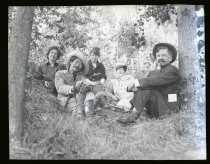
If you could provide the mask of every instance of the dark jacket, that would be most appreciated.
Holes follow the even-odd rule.
[[[140,90],[148,89],[151,91],[150,94],[150,99],[148,104],[147,104],[148,111],[153,111],[155,116],[160,116],[165,114],[170,111],[174,111],[178,110],[178,100],[173,102],[169,102],[171,101],[171,96],[175,96],[170,94],[176,94],[177,96],[178,91],[178,87],[180,80],[180,76],[179,71],[176,67],[171,65],[172,64],[168,64],[168,65],[158,70],[150,72],[147,78],[140,79],[138,80],[140,85]]]
[[[66,66],[62,64],[60,64],[56,62],[55,63],[53,67],[52,68],[50,64],[49,62],[49,61],[45,63],[38,67],[37,74],[36,73],[35,78],[43,80],[48,81],[51,83],[51,87],[47,89],[50,89],[50,92],[56,95],[57,95],[57,91],[55,87],[54,81],[56,72],[60,70],[66,70]]]
[[[40,79],[47,81],[54,81],[55,75],[56,72],[60,70],[64,70],[66,69],[65,65],[57,63],[56,61],[54,65],[52,68],[49,62],[47,62],[38,67],[37,74],[35,77],[35,78]]]
[[[100,81],[103,77],[106,81],[107,78],[104,65],[102,63],[98,62],[97,63],[95,68],[94,68],[92,63],[90,59],[89,62],[89,71],[87,75],[87,78],[92,81]]]

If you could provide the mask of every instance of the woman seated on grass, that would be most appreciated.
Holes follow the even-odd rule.
[[[65,70],[66,68],[64,64],[60,64],[56,62],[60,57],[62,54],[58,47],[57,46],[53,46],[48,49],[46,56],[48,60],[47,62],[43,64],[38,67],[37,74],[35,76],[36,79],[44,80],[45,82],[45,87],[48,89],[50,89],[50,92],[56,95],[57,95],[57,91],[54,84],[55,75],[57,71],[61,70]]]
[[[105,69],[104,65],[100,62],[99,63],[100,53],[100,48],[98,47],[93,47],[91,51],[90,52],[90,60],[88,61],[89,65],[89,71],[87,75],[86,74],[87,79],[88,80],[86,80],[88,84],[91,88],[91,91],[92,95],[90,94],[86,97],[87,101],[85,101],[86,110],[90,112],[89,113],[90,115],[94,114],[94,99],[95,95],[99,92],[104,91],[104,87],[103,85],[107,78]]]

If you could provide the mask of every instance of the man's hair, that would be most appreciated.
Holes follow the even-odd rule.
[[[156,53],[160,51],[160,49],[167,49],[168,52],[171,57],[173,56],[173,54],[171,50],[166,46],[158,46],[156,52]]]
[[[49,48],[46,54],[47,59],[49,60],[49,54],[51,50],[55,49],[56,50],[58,54],[57,55],[57,59],[61,58],[59,57],[63,55],[62,54],[60,50],[57,46],[53,46]]]

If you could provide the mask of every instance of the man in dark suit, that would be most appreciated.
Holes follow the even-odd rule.
[[[142,112],[144,107],[146,107],[146,112],[149,116],[154,117],[159,117],[169,113],[179,111],[177,96],[180,77],[179,70],[174,66],[170,64],[175,61],[177,56],[177,52],[174,46],[170,44],[166,43],[158,43],[153,49],[153,55],[160,67],[160,69],[158,70],[151,71],[146,78],[136,79],[135,86],[131,85],[128,86],[128,91],[135,91],[134,97],[131,101],[132,106],[136,108],[137,112],[132,114],[125,119],[117,119],[118,122],[123,124],[134,123],[138,119]]]

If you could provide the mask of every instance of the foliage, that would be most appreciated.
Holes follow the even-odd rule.
[[[101,6],[96,7],[92,6],[82,6],[62,7],[48,6],[36,8],[33,27],[31,48],[29,58],[25,95],[26,93],[24,137],[23,140],[24,145],[28,150],[27,155],[28,159],[194,159],[199,158],[200,149],[205,150],[205,127],[204,123],[205,115],[204,111],[196,109],[189,109],[183,104],[182,109],[179,113],[155,120],[144,117],[138,120],[136,125],[125,127],[116,124],[116,118],[126,116],[126,113],[117,112],[106,109],[100,111],[92,118],[88,118],[84,120],[76,120],[59,105],[55,97],[51,96],[43,86],[43,83],[34,79],[30,73],[34,73],[37,66],[46,60],[44,56],[49,46],[56,44],[59,45],[64,55],[59,62],[66,62],[69,53],[75,49],[80,49],[88,55],[90,50],[93,46],[97,46],[101,48],[101,56],[100,60],[104,63],[109,78],[113,76],[113,67],[116,62],[121,60],[126,61],[129,67],[128,72],[136,76],[141,76],[135,73],[145,69],[143,64],[145,61],[152,63],[151,53],[154,45],[159,42],[168,42],[172,44],[177,48],[178,44],[177,23],[177,7],[173,5],[165,5],[161,6],[137,6],[137,19],[133,22],[124,18],[116,21],[117,16],[109,8]],[[138,49],[131,46],[131,38],[134,32],[134,24],[139,28],[145,38],[146,44]],[[15,6],[9,9],[9,32],[12,27],[11,23],[15,12]],[[186,152],[186,150],[192,150],[191,154]],[[178,66],[177,60],[174,64]],[[200,54],[203,60],[204,55]],[[201,63],[205,64],[201,59]]]
[[[93,9],[91,8],[93,7],[80,6],[82,7],[77,7],[69,8],[65,19],[67,24],[66,29],[63,35],[60,39],[64,43],[66,47],[71,46],[73,49],[78,48],[83,48],[83,49],[87,47],[86,44],[86,42],[92,38],[87,35],[88,29],[88,24],[93,23],[95,23],[95,21],[90,18],[90,14]]]
[[[31,49],[30,56],[29,60],[34,62],[40,64],[45,60],[44,56],[47,50],[50,46],[55,45],[59,46],[64,54],[70,48],[74,49],[78,48],[82,48],[86,47],[85,42],[91,38],[87,37],[85,29],[80,29],[81,25],[85,26],[91,20],[87,17],[92,7],[73,7],[69,8],[65,7],[36,7],[35,13],[32,36],[33,40],[31,44]]]
[[[175,28],[173,23],[176,21],[176,8],[172,5],[167,5],[165,6],[138,6],[136,11],[137,17],[134,23],[130,20],[123,17],[117,21],[116,20],[117,15],[114,15],[113,11],[110,8],[102,6],[79,6],[65,7],[67,6],[59,7],[52,6],[36,7],[35,13],[32,37],[31,49],[29,59],[30,62],[35,62],[36,64],[40,64],[46,60],[44,56],[49,46],[56,44],[61,48],[64,54],[64,58],[61,58],[60,62],[65,62],[69,53],[74,49],[80,49],[88,55],[90,50],[93,46],[97,46],[101,48],[101,60],[108,70],[112,68],[114,63],[122,57],[130,66],[129,70],[137,71],[135,67],[140,68],[141,63],[140,61],[150,60],[149,54],[150,54],[154,44],[160,40],[172,41],[170,39],[171,35],[175,36],[178,33],[174,33]],[[136,27],[142,31],[143,38],[146,39],[146,45],[136,49],[135,47],[131,46],[131,39]],[[153,17],[158,15],[153,13],[162,13],[170,14],[170,21],[162,21],[165,23],[157,29],[156,25],[159,18],[162,15],[160,14],[158,18],[152,19]],[[165,26],[169,29],[164,33]],[[173,43],[177,44],[175,39]],[[137,60],[140,64],[135,63]],[[152,35],[155,33],[160,35]]]
[[[141,13],[140,19],[137,20],[137,21],[140,26],[144,24],[142,19],[150,20],[152,16],[154,19],[155,17],[155,21],[156,21],[158,25],[164,24],[167,21],[175,21],[176,23],[176,27],[177,25],[177,19],[173,20],[173,15],[177,15],[177,13],[176,6],[174,5],[167,4],[169,5],[157,5],[145,6],[146,10],[142,15]],[[141,5],[138,9],[138,12],[142,12],[142,7]]]
[[[126,21],[122,21],[121,23],[120,21],[120,27],[118,39],[118,56],[119,58],[125,54],[126,54],[127,57],[133,57],[132,55],[135,48],[134,49],[131,45],[131,38],[134,32],[135,31],[131,28],[132,26],[132,24]]]

